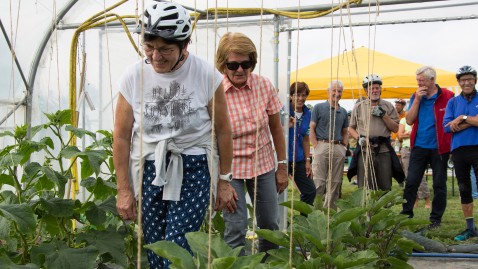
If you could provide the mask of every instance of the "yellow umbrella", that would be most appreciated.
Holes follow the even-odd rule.
[[[365,96],[365,92],[362,88],[362,79],[368,74],[377,74],[383,79],[382,92],[382,98],[399,98],[408,99],[417,87],[415,71],[423,65],[405,60],[363,47],[355,49],[355,57],[353,57],[352,51],[347,51],[337,56],[310,65],[300,69],[297,72],[297,80],[305,82],[308,84],[311,91],[308,100],[322,100],[327,99],[327,88],[330,81],[338,79],[344,83],[344,88],[343,99],[357,99],[361,96]],[[440,86],[452,89],[457,83],[454,73],[446,70],[435,68],[437,73],[437,82]],[[296,81],[296,72],[291,72],[291,82]]]

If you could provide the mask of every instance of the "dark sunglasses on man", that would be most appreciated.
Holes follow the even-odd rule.
[[[233,71],[237,70],[240,65],[244,71],[245,70],[251,68],[253,64],[252,61],[245,61],[241,62],[226,62],[226,66],[229,70]]]

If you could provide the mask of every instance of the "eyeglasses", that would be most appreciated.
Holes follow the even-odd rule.
[[[475,78],[460,78],[459,81],[459,83],[474,82],[475,80]]]
[[[244,61],[242,62],[227,62],[226,65],[228,70],[234,71],[238,69],[240,65],[244,70],[251,68],[253,64],[252,61]]]
[[[146,53],[153,53],[155,49],[159,54],[160,54],[164,56],[171,55],[175,49],[174,48],[166,47],[156,48],[153,46],[149,44],[145,43],[143,43],[143,48]]]

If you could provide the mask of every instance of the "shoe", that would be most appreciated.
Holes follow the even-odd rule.
[[[456,241],[465,241],[472,237],[476,237],[478,236],[476,228],[475,229],[474,231],[469,229],[464,230],[464,231],[457,235],[454,239]]]
[[[440,221],[431,221],[431,224],[428,225],[428,230],[432,230],[436,229],[440,227],[441,223]]]

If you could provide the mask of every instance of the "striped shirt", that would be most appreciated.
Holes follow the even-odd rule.
[[[264,174],[272,170],[275,166],[274,152],[269,127],[269,116],[278,113],[282,106],[276,91],[271,82],[266,78],[251,73],[246,84],[239,89],[234,86],[225,75],[223,81],[223,86],[225,91],[232,128],[233,136],[233,152],[232,173],[234,178],[241,179],[251,179],[256,176]],[[256,162],[256,147],[257,149],[257,163]],[[257,164],[257,173],[255,173],[256,169]]]

